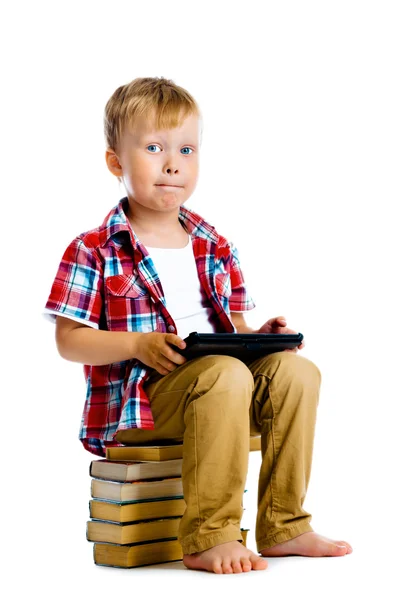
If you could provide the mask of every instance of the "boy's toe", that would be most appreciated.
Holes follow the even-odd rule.
[[[254,554],[253,553],[250,557],[251,564],[253,569],[256,570],[266,569],[268,565],[267,561],[263,558]]]
[[[231,559],[229,558],[227,558],[223,560],[222,565],[222,569],[223,573],[228,574],[234,573],[233,572],[231,564]]]
[[[242,570],[245,572],[252,570],[252,564],[250,560],[246,558],[242,558],[241,562],[242,566]]]
[[[348,546],[343,543],[338,542],[338,543],[335,544],[334,549],[334,555],[339,556],[340,556],[344,555],[348,553]]]
[[[221,574],[223,573],[221,560],[215,559],[212,564],[212,568],[213,572],[217,574]]]
[[[235,561],[233,562],[232,563],[232,568],[234,573],[241,573],[242,571],[242,566],[240,562],[241,561]]]
[[[336,543],[339,545],[344,545],[347,549],[347,553],[352,553],[353,549],[352,549],[351,545],[344,541],[340,541]]]

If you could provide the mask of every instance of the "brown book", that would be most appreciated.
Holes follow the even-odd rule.
[[[129,568],[173,561],[182,560],[183,554],[181,546],[178,540],[156,541],[150,543],[123,546],[122,545],[94,543],[94,561],[96,565]]]
[[[175,445],[155,446],[132,446],[110,447],[106,448],[106,460],[123,461],[163,461],[182,458],[183,452],[183,444],[176,444]],[[261,436],[251,436],[249,443],[249,451],[257,451],[261,449]]]
[[[181,518],[177,517],[169,519],[163,519],[127,524],[117,524],[104,521],[87,521],[87,540],[94,542],[113,543],[123,545],[150,541],[155,540],[177,538],[179,525]]]
[[[179,497],[183,496],[182,478],[167,478],[145,481],[138,481],[126,483],[93,479],[91,481],[91,494],[93,498],[121,502],[129,502],[133,500],[157,498],[164,497],[164,498]]]
[[[157,498],[151,501],[136,501],[124,504],[120,503],[95,500],[89,501],[90,518],[120,523],[123,523],[170,517],[181,517],[186,509],[186,504],[183,498],[167,499],[161,498]]]
[[[150,543],[127,545],[120,545],[108,543],[94,543],[94,561],[96,565],[129,568],[173,561],[182,560],[183,554],[181,546],[177,539],[171,540],[154,541]],[[242,536],[244,540],[243,544],[246,545],[247,533],[248,530],[241,530]]]
[[[111,481],[130,482],[137,480],[143,480],[159,478],[180,477],[182,473],[182,459],[148,462],[112,461],[104,460],[95,460],[91,462],[89,472],[92,477]]]
[[[182,458],[182,444],[175,444],[177,445],[153,446],[130,446],[112,447],[106,448],[106,460],[132,461],[162,461]]]
[[[250,451],[260,451],[261,449],[261,436],[251,436],[250,439]]]

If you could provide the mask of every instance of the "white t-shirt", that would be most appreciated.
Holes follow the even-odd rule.
[[[189,236],[187,247],[176,249],[146,247],[153,261],[163,289],[168,311],[174,320],[177,327],[177,334],[182,338],[187,337],[191,332],[196,331],[200,333],[214,333],[214,328],[209,319],[214,309],[206,305],[207,301],[205,294],[203,296],[198,274],[191,240]]]

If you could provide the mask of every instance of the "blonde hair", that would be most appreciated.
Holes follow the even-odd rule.
[[[125,126],[133,127],[138,119],[151,121],[155,118],[155,129],[170,129],[181,126],[184,119],[189,116],[195,114],[201,119],[201,114],[198,104],[190,94],[183,88],[177,85],[171,80],[160,77],[146,77],[144,78],[137,78],[127,84],[117,88],[106,104],[104,115],[104,134],[107,147],[117,152],[118,144]]]

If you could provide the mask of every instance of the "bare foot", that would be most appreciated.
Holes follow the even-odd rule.
[[[183,556],[183,562],[186,567],[191,569],[211,571],[218,574],[226,574],[247,572],[252,570],[262,570],[266,569],[268,565],[267,561],[250,551],[242,544],[237,541],[233,541],[217,545],[204,551],[193,554],[187,554]]]
[[[352,548],[347,542],[341,541],[335,541],[312,532],[308,532],[295,537],[290,540],[260,551],[261,556],[270,556],[268,557],[279,556],[297,555],[313,557],[330,556],[343,556],[352,552]]]

